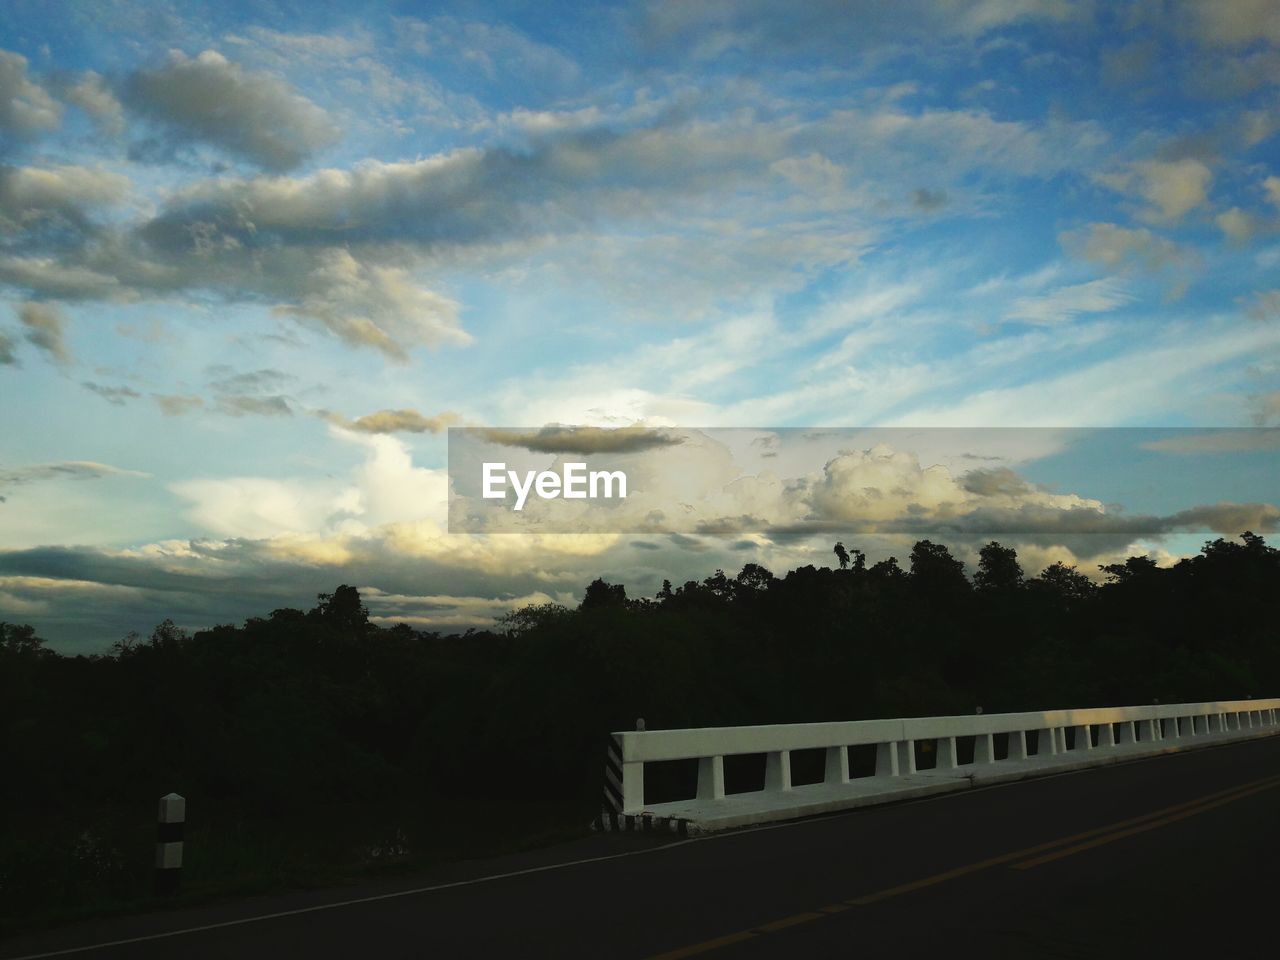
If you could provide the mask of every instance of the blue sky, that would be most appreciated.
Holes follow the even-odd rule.
[[[1065,0],[921,0],[780,5],[759,0],[638,4],[16,3],[0,12],[0,619],[30,621],[61,645],[91,649],[169,616],[192,628],[310,602],[341,581],[362,586],[377,617],[447,630],[481,623],[517,602],[570,601],[600,573],[641,591],[753,560],[778,569],[830,559],[827,541],[680,538],[639,547],[626,536],[493,538],[444,532],[448,424],[800,428],[832,426],[1267,427],[1280,421],[1280,10],[1269,0],[1078,3]],[[1162,515],[1250,499],[1261,532],[1275,521],[1259,488],[1257,452],[1216,453],[1220,468],[1186,472],[1168,450],[1170,484],[1093,483],[1088,463],[1048,448],[1011,455],[1006,466],[1057,493]],[[1134,550],[1169,562],[1243,516],[1223,509],[1204,529],[1152,537],[1034,538],[1018,546],[1029,570],[1060,558],[1089,569]],[[910,549],[891,537],[865,544],[870,554]]]

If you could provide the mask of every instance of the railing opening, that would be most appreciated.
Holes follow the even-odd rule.
[[[681,759],[665,761],[654,761],[646,763],[644,769],[644,804],[649,805],[691,799],[696,796],[698,767],[698,759]]]
[[[915,740],[915,761],[917,771],[936,768],[937,759],[936,740]]]
[[[1010,739],[1013,735],[1006,733],[997,733],[993,735],[993,747],[994,759],[999,760],[1003,760],[1008,759]]]
[[[730,794],[764,790],[766,763],[766,754],[762,753],[725,756],[723,760],[725,793]]]
[[[874,776],[876,772],[876,764],[878,748],[876,744],[862,744],[848,747],[849,771],[850,780],[854,779]]]
[[[823,782],[825,777],[826,750],[822,748],[795,750],[791,752],[790,758],[791,781],[793,786],[798,786]]]
[[[975,736],[962,736],[956,738],[956,762],[961,765],[970,764],[974,762],[974,758],[977,739]]]

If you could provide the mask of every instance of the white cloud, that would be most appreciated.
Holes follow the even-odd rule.
[[[1059,287],[1044,295],[1020,298],[1014,301],[1004,316],[1004,320],[1021,322],[1037,325],[1053,325],[1071,320],[1081,314],[1090,314],[1111,311],[1129,302],[1133,299],[1119,282],[1110,277],[1084,283]]]

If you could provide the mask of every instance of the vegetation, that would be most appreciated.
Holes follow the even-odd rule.
[[[452,637],[372,624],[355,588],[342,585],[307,612],[290,609],[188,636],[167,620],[147,639],[128,637],[106,655],[69,657],[47,651],[30,626],[0,623],[0,722],[5,774],[0,780],[0,922],[9,926],[144,900],[149,886],[155,798],[173,789],[189,798],[187,890],[190,896],[350,878],[380,865],[476,854],[581,831],[597,811],[605,734],[645,718],[649,728],[899,716],[1229,698],[1280,691],[1280,647],[1275,638],[1275,599],[1280,593],[1280,552],[1248,532],[1237,542],[1218,539],[1168,570],[1138,556],[1105,568],[1104,586],[1059,563],[1027,579],[1012,549],[989,543],[971,580],[945,546],[920,540],[905,571],[893,559],[846,569],[802,567],[779,578],[756,564],[661,590],[655,599],[629,599],[623,586],[593,581],[577,610],[547,604],[515,611],[491,630]],[[511,784],[538,782],[543,806],[509,803]]]

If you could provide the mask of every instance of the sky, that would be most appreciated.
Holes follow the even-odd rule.
[[[190,630],[301,606],[342,582],[359,586],[376,622],[458,632],[525,603],[575,603],[595,576],[625,583],[633,596],[756,561],[776,570],[832,562],[831,536],[775,532],[802,514],[839,523],[876,483],[885,517],[1001,499],[1002,509],[1099,513],[1091,533],[1046,521],[1010,537],[1030,574],[1058,559],[1089,571],[1134,552],[1171,564],[1212,536],[1271,531],[1280,516],[1269,488],[1280,408],[1280,7],[1270,0],[1099,3],[1044,0],[634,3],[10,2],[0,9],[0,617],[31,624],[58,649],[90,653],[169,617]],[[450,534],[447,429],[550,426],[693,430],[666,477],[722,475],[725,514],[754,519],[717,534]],[[1027,445],[940,464],[928,448],[840,445],[744,478],[741,457],[710,428],[804,431],[867,428],[1026,428]],[[1105,432],[1068,457],[1065,428],[1178,428],[1176,435]],[[869,557],[909,553],[911,536],[857,534]],[[972,567],[980,529],[945,540]],[[1141,483],[1100,464],[1143,462]],[[1223,443],[1211,427],[1251,428]]]

